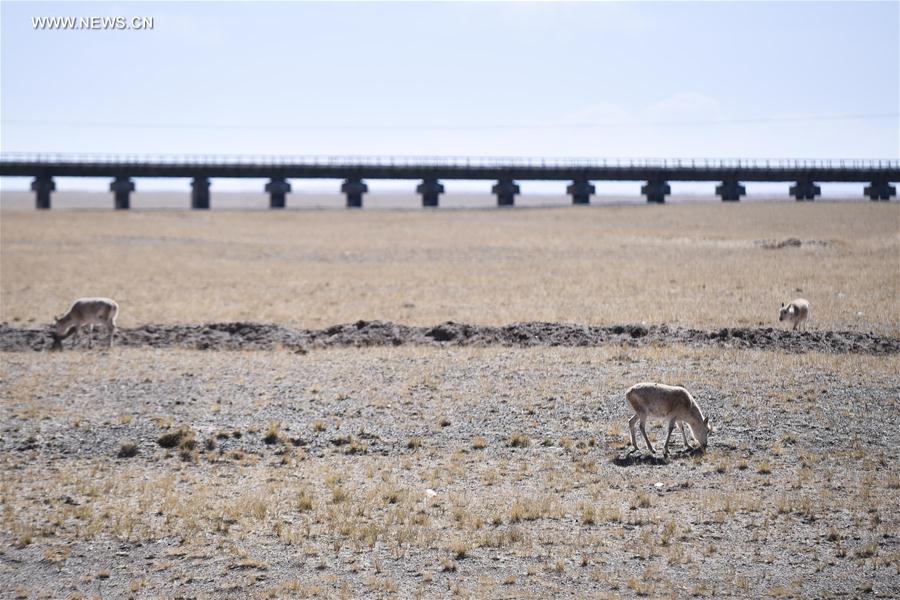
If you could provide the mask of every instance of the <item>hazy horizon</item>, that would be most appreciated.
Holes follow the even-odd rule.
[[[609,158],[900,158],[900,4],[893,2],[524,2],[260,2],[73,2],[59,3],[1,2],[0,105],[2,151],[170,154],[576,157]],[[41,28],[36,21],[49,17],[151,19],[152,30],[69,30]],[[105,190],[106,180],[58,179],[57,190]],[[216,178],[213,189],[250,190],[257,184]],[[177,189],[181,185],[140,178],[137,190]],[[3,178],[2,189],[28,189],[30,180]],[[553,185],[536,182],[529,187],[552,193]],[[480,184],[462,184],[469,191],[480,191]]]
[[[646,2],[306,3],[188,2],[180,3],[2,2],[3,145],[6,150],[167,153],[557,156],[887,158],[898,154],[900,8],[896,2]],[[152,31],[72,31],[35,29],[33,18],[59,16],[115,15],[153,18]]]

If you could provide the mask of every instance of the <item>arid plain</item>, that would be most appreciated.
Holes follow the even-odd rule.
[[[900,356],[895,352],[791,352],[716,339],[710,346],[623,339],[594,346],[417,344],[214,350],[189,345],[70,348],[54,353],[26,348],[0,353],[0,503],[0,595],[15,597],[623,597],[900,596]],[[79,295],[113,296],[120,304],[122,329],[238,321],[317,329],[368,319],[428,327],[448,321],[486,327],[536,321],[603,326],[670,326],[703,330],[776,328],[779,303],[801,295],[812,302],[809,336],[869,333],[888,342],[900,336],[900,206],[895,202],[787,202],[431,211],[53,211],[5,210],[0,214],[0,336],[44,328]],[[626,388],[645,379],[684,385],[693,392],[715,427],[707,454],[686,451],[679,435],[669,460],[628,457]],[[666,431],[654,425],[649,435],[657,441]]]
[[[813,302],[811,328],[869,330],[900,334],[898,239],[900,211],[897,204],[856,202],[850,203],[707,204],[472,211],[241,211],[219,212],[159,211],[5,211],[2,216],[2,319],[15,324],[42,324],[66,310],[72,298],[87,295],[108,295],[121,303],[120,325],[224,321],[259,321],[318,328],[361,319],[382,319],[426,326],[447,320],[497,325],[521,321],[575,322],[584,324],[661,323],[708,327],[773,325],[780,303],[803,295]],[[801,246],[777,246],[793,239]]]

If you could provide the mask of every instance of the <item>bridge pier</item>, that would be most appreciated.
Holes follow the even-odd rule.
[[[56,189],[54,179],[49,175],[40,175],[35,178],[31,184],[31,189],[36,192],[36,209],[51,209],[51,192]]]
[[[265,186],[265,191],[270,193],[270,208],[273,209],[285,208],[286,204],[286,194],[292,190],[291,184],[284,178],[278,177],[273,177]]]
[[[573,204],[590,204],[590,196],[595,193],[596,189],[594,185],[587,179],[575,179],[566,189],[568,194],[572,196]]]
[[[422,182],[416,187],[416,192],[422,195],[422,207],[438,207],[439,203],[439,195],[445,191],[444,185],[434,178],[424,178]]]
[[[716,187],[716,194],[722,198],[722,201],[739,201],[741,196],[746,195],[746,188],[736,180],[724,180],[720,185]]]
[[[513,206],[515,195],[520,194],[520,187],[512,178],[502,178],[492,187],[492,191],[497,197],[497,202],[498,206]]]
[[[118,210],[125,210],[130,208],[130,192],[135,191],[135,183],[127,176],[117,176],[110,184],[110,191],[114,192],[114,207]]]
[[[665,180],[659,179],[650,179],[641,189],[641,193],[647,197],[647,203],[665,203],[665,196],[671,193],[671,187]]]
[[[864,194],[873,201],[883,200],[888,201],[892,197],[896,195],[896,187],[891,185],[885,180],[880,181],[874,181],[868,186],[864,187]]]
[[[191,209],[210,209],[210,195],[209,191],[210,187],[210,181],[208,177],[202,176],[196,176],[192,182],[192,200]]]
[[[345,193],[347,198],[347,208],[362,208],[362,195],[368,191],[368,186],[358,177],[348,177],[342,185],[340,190]]]
[[[794,196],[797,201],[810,200],[814,200],[816,196],[821,195],[821,188],[809,179],[796,181],[798,182],[789,188],[790,195]]]

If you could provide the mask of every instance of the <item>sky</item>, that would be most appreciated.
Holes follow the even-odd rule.
[[[900,158],[900,2],[526,2],[356,3],[256,2],[50,3],[0,2],[0,147],[3,151],[152,154],[514,156],[529,157]],[[153,18],[150,30],[44,30],[33,27],[33,17],[81,17],[112,16]],[[5,179],[4,188],[27,188],[27,181]]]

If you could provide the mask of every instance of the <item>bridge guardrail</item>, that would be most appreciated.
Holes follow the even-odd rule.
[[[738,158],[722,159],[700,158],[592,158],[562,157],[546,158],[512,157],[428,156],[416,156],[250,155],[100,154],[7,152],[0,154],[0,163],[51,164],[138,165],[180,165],[203,166],[250,165],[262,167],[271,166],[300,166],[363,167],[372,166],[494,169],[503,167],[547,169],[594,168],[632,168],[637,169],[658,168],[727,169],[834,169],[873,170],[900,169],[900,159],[808,159]]]

